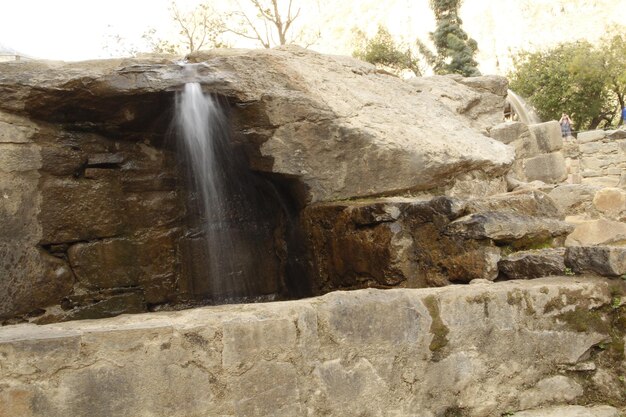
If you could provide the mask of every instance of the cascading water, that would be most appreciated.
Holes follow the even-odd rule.
[[[514,92],[510,90],[507,90],[507,100],[518,117],[520,121],[527,125],[541,123],[541,120],[531,106],[527,104],[525,100]]]
[[[267,245],[263,246],[261,235],[271,235],[271,226],[264,225],[256,213],[259,209],[254,206],[254,190],[250,190],[250,178],[236,159],[230,142],[228,121],[219,105],[211,95],[203,93],[200,83],[188,82],[177,96],[175,122],[185,150],[187,164],[200,223],[193,234],[204,243],[204,250],[198,251],[192,256],[203,257],[200,264],[205,265],[204,271],[194,271],[200,275],[202,292],[216,302],[229,302],[247,300],[259,297],[259,292],[251,278],[259,278],[259,258],[267,257]]]
[[[183,91],[177,96],[176,115],[176,122],[186,153],[189,172],[192,179],[195,198],[200,212],[202,225],[200,229],[202,234],[201,238],[206,242],[206,271],[210,293],[221,299],[233,298],[236,293],[246,292],[241,279],[242,271],[241,259],[235,259],[234,243],[231,234],[229,206],[225,190],[230,159],[228,153],[228,127],[222,111],[210,95],[204,94],[199,83],[185,83]]]
[[[185,164],[190,178],[188,191],[186,231],[181,241],[181,280],[179,284],[192,301],[221,303],[232,302],[271,300],[277,297],[288,298],[305,296],[311,294],[301,238],[298,231],[297,211],[280,182],[276,184],[264,177],[251,171],[244,151],[245,143],[232,140],[229,116],[216,98],[203,92],[201,84],[194,82],[187,82],[176,97],[175,125],[178,139],[184,152],[181,159]],[[184,65],[184,75],[191,81],[207,76],[207,68],[196,65]]]

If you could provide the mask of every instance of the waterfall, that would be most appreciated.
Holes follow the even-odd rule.
[[[541,120],[532,107],[526,103],[524,99],[511,90],[507,90],[507,100],[519,118],[519,122],[520,121],[527,125],[541,123]]]
[[[246,246],[237,241],[238,228],[247,220],[242,218],[242,213],[249,211],[245,201],[238,201],[245,192],[241,188],[241,184],[232,179],[242,177],[235,166],[229,136],[229,128],[226,117],[219,105],[209,94],[204,94],[199,83],[189,82],[184,85],[184,90],[177,95],[175,123],[185,151],[187,166],[193,187],[192,191],[201,223],[196,231],[206,248],[193,256],[207,257],[201,261],[206,267],[202,279],[209,280],[202,285],[215,301],[222,302],[234,301],[250,295],[246,276],[248,272],[251,255]]]

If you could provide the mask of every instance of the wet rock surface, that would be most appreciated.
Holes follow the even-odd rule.
[[[498,262],[498,270],[502,277],[506,279],[528,279],[554,275],[561,275],[566,271],[565,258],[565,248],[548,248],[546,249],[541,249],[515,252],[511,255],[505,256]]]
[[[231,123],[232,147],[256,173],[249,177],[255,193],[254,211],[265,220],[250,225],[233,212],[227,226],[235,237],[234,257],[253,258],[244,274],[255,276],[245,285],[232,284],[234,293],[250,292],[265,298],[311,295],[312,252],[303,233],[301,209],[309,203],[423,191],[429,195],[486,196],[505,190],[504,174],[512,162],[513,150],[483,135],[498,121],[507,86],[503,77],[436,77],[412,83],[378,72],[373,66],[345,57],[325,56],[293,46],[269,51],[224,50],[198,53],[188,58],[194,71],[182,68],[172,56],[70,63],[30,61],[0,64],[0,198],[0,258],[9,278],[0,283],[0,321],[45,321],[97,317],[185,305],[233,295],[208,283],[200,218],[171,126],[175,95],[187,81],[198,82],[221,103]],[[426,286],[422,275],[416,274],[407,232],[375,225],[398,222],[393,213],[361,212],[352,223],[358,230],[339,239],[346,250],[331,261],[343,276],[332,280],[339,287],[394,286],[408,280],[411,286]],[[445,264],[455,282],[495,277],[498,249],[471,243],[466,251],[458,245]],[[234,195],[231,206],[240,208],[243,195]],[[438,275],[430,284],[441,285],[450,281]],[[456,89],[459,93],[442,100],[445,90]],[[317,285],[316,291],[328,291],[335,286]]]
[[[468,283],[475,279],[497,279],[502,254],[530,249],[539,246],[546,247],[559,246],[574,226],[557,219],[562,216],[552,200],[544,193],[537,191],[522,191],[469,200],[440,197],[428,199],[392,198],[363,202],[332,203],[312,205],[305,209],[302,216],[303,226],[310,243],[311,260],[317,279],[315,286],[324,292],[332,288],[356,288],[366,286],[385,287],[398,285],[409,287],[440,286],[455,283]],[[553,253],[554,262],[559,265],[559,274],[563,272],[563,251]],[[538,263],[531,277],[543,276]]]

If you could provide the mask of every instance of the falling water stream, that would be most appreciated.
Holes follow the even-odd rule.
[[[305,249],[299,226],[297,206],[287,190],[289,185],[276,179],[272,180],[251,170],[245,149],[245,142],[231,136],[231,107],[219,105],[226,100],[204,92],[196,79],[207,76],[197,74],[207,69],[194,64],[185,64],[182,69],[187,82],[176,96],[176,105],[174,123],[178,142],[184,152],[181,159],[187,168],[189,178],[186,230],[181,243],[181,276],[192,301],[220,303],[266,301],[278,298],[304,297],[312,294],[308,275]]]
[[[507,100],[510,104],[519,118],[520,121],[527,125],[541,123],[541,120],[532,107],[521,97],[511,90],[507,90]]]
[[[231,178],[238,175],[233,168],[232,151],[229,142],[229,131],[227,120],[218,103],[208,94],[203,93],[200,83],[190,82],[185,84],[182,92],[178,94],[176,106],[176,124],[186,152],[188,168],[193,182],[193,190],[201,219],[200,234],[206,245],[202,253],[206,257],[205,261],[209,292],[221,302],[227,302],[234,298],[249,295],[245,276],[249,255],[235,239],[237,216],[237,209],[233,210],[233,204],[242,202],[233,202],[231,195],[233,194]]]

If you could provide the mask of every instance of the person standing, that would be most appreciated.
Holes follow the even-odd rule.
[[[566,113],[562,113],[562,118],[558,121],[561,126],[562,137],[565,138],[572,136],[572,122],[568,115]]]
[[[622,109],[622,126],[626,126],[626,107],[625,105]]]

